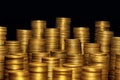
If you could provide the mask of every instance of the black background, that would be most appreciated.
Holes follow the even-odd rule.
[[[105,1],[99,1],[99,0],[91,2],[92,1],[81,1],[83,2],[76,1],[74,0],[73,2],[69,0],[70,1],[61,1],[58,0],[54,1],[30,1],[22,2],[16,1],[11,2],[11,1],[4,2],[4,4],[1,3],[0,10],[0,25],[2,26],[6,26],[8,29],[7,39],[10,40],[15,40],[16,38],[16,29],[31,29],[30,24],[31,20],[38,19],[43,20],[47,20],[47,27],[55,27],[55,21],[56,17],[70,17],[72,20],[71,27],[71,31],[73,27],[80,26],[86,26],[90,27],[91,37],[92,40],[94,36],[94,25],[95,21],[102,20],[107,20],[111,22],[111,25],[110,30],[114,31],[115,36],[120,36],[120,14],[119,10],[120,10],[119,2],[115,2]],[[72,39],[72,36],[71,37]]]

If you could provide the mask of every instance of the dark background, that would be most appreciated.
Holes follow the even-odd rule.
[[[119,2],[113,3],[115,2],[106,1],[105,3],[105,0],[103,1],[99,1],[99,0],[91,2],[91,1],[78,2],[74,1],[73,2],[69,0],[70,1],[62,1],[56,0],[58,1],[49,1],[45,2],[41,1],[37,2],[36,1],[32,2],[33,1],[20,2],[16,1],[12,2],[11,1],[3,2],[6,4],[2,4],[1,2],[0,11],[0,25],[2,26],[6,26],[8,29],[7,39],[10,40],[15,40],[16,38],[16,29],[31,29],[30,24],[31,20],[38,19],[43,20],[47,20],[47,27],[55,27],[55,21],[56,17],[70,17],[72,20],[71,27],[71,31],[73,27],[80,26],[86,26],[90,27],[91,37],[92,40],[94,37],[94,25],[95,21],[102,20],[107,20],[111,22],[111,25],[110,30],[114,31],[115,36],[120,36],[120,14],[119,10],[120,10]],[[71,37],[72,39],[72,36]]]

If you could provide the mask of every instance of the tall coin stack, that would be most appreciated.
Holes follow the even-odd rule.
[[[101,69],[97,67],[93,66],[84,66],[82,69],[81,75],[81,79],[79,80],[102,80],[101,73]]]
[[[115,80],[119,80],[120,78],[120,53],[116,53],[116,57],[115,64]]]
[[[109,54],[108,53],[98,52],[99,53],[91,54],[90,57],[91,61],[91,65],[98,67],[102,70],[102,74],[101,77],[102,79],[100,80],[108,80],[108,75],[109,71],[108,73],[109,69]]]
[[[99,40],[99,38],[97,37],[99,33],[100,32],[105,31],[109,31],[110,26],[110,22],[108,21],[96,21],[95,24],[95,41]]]
[[[116,58],[116,54],[119,54],[120,50],[120,37],[114,37],[116,36],[112,37],[111,43],[111,47],[110,58],[110,66],[111,64],[110,69],[109,73],[110,72],[109,74],[110,76],[109,75],[110,79],[110,80],[114,80],[115,78],[115,66]]]
[[[43,59],[42,57],[42,62],[45,63],[47,63],[48,67],[48,79],[51,80],[52,80],[53,76],[52,77],[53,73],[53,68],[55,67],[59,67],[60,62],[59,59],[60,58],[52,57],[44,57]]]
[[[60,30],[57,28],[47,28],[46,27],[45,32],[46,46],[45,44],[46,48],[46,49],[48,52],[56,50],[60,50]]]
[[[72,70],[65,67],[55,67],[53,70],[53,80],[72,80]]]
[[[64,66],[62,67],[65,67],[72,70],[72,80],[80,80],[81,78],[81,68],[84,67],[78,64],[73,64],[67,63],[62,65]]]
[[[88,43],[90,39],[90,35],[89,28],[87,27],[76,27],[73,29],[74,37],[75,38],[76,38],[80,40],[81,53],[84,54],[84,47],[85,43]]]
[[[78,39],[66,39],[65,42],[65,49],[67,52],[67,54],[81,54],[80,47],[80,40]]]
[[[39,38],[43,39],[44,37],[44,31],[46,27],[47,23],[46,25],[46,21],[42,20],[33,20],[31,23],[32,33],[32,37],[35,38]]]
[[[32,34],[31,30],[19,29],[17,29],[17,40],[20,41],[21,52],[24,53],[28,53],[28,44],[29,40],[32,36]]]
[[[0,45],[4,45],[4,43],[6,40],[7,31],[7,27],[1,26],[0,27]]]
[[[8,75],[8,71],[15,70],[23,70],[24,69],[23,64],[23,56],[19,55],[6,55],[5,58],[5,77],[9,76]]]
[[[20,70],[22,71],[16,71],[9,73],[9,80],[30,80],[29,77],[29,72],[28,71],[24,71]]]
[[[32,59],[32,55],[34,55],[34,53],[43,52],[45,51],[45,39],[31,38],[29,41],[29,61],[33,60]]]
[[[71,22],[71,18],[62,17],[58,17],[57,19],[56,17],[56,26],[59,30],[60,28],[60,46],[61,50],[65,50],[65,39],[69,39],[70,37],[70,30]]]
[[[98,38],[97,43],[101,44],[100,45],[100,50],[101,52],[105,52],[109,53],[110,51],[111,38],[113,37],[114,33],[111,31],[102,31],[104,32],[99,32],[98,34]]]
[[[6,41],[5,44],[8,54],[14,54],[20,52],[21,52],[20,43],[19,41]]]
[[[46,63],[32,62],[33,63],[29,63],[29,70],[30,74],[29,77],[30,75],[30,80],[48,80],[48,67]]]
[[[83,56],[84,56],[85,63],[84,61],[85,65],[89,65],[90,63],[90,54],[94,54],[100,51],[100,45],[97,43],[85,43],[84,48],[84,50],[85,52]]]
[[[66,63],[67,56],[67,52],[65,51],[52,51],[51,54],[51,56],[56,57],[60,59],[60,64],[62,67],[62,64]]]

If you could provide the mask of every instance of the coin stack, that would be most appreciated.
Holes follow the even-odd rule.
[[[115,73],[115,79],[113,80],[120,80],[120,70],[116,70]],[[110,78],[110,80],[111,80],[111,79]]]
[[[47,63],[48,67],[48,79],[51,80],[52,80],[52,79],[53,75],[52,77],[53,71],[54,66],[55,67],[59,67],[60,62],[59,59],[60,58],[52,57],[43,57],[42,60],[43,63]]]
[[[90,54],[94,54],[100,51],[100,45],[97,43],[85,43],[84,48],[84,50],[85,52],[83,56],[84,56],[85,63],[84,61],[85,65],[89,65],[90,63]]]
[[[0,48],[0,80],[4,79],[4,68],[5,56],[7,52],[5,46],[1,45]]]
[[[59,30],[60,28],[60,46],[61,50],[65,50],[65,39],[69,39],[70,37],[70,28],[71,24],[70,26],[71,22],[71,18],[62,17],[58,17],[57,19],[56,17],[56,26]]]
[[[81,75],[81,79],[79,80],[102,80],[101,73],[101,69],[97,67],[93,66],[84,66],[82,69]]]
[[[29,63],[29,69],[30,75],[29,75],[31,80],[48,80],[48,67],[46,63],[32,62],[33,63]]]
[[[21,52],[26,53],[28,53],[28,42],[31,37],[32,37],[32,33],[31,30],[27,30],[23,29],[24,30],[20,29],[17,29],[17,40],[20,42]]]
[[[81,54],[80,47],[80,40],[78,39],[66,39],[65,42],[65,49],[67,52],[67,54]]]
[[[10,71],[13,70],[23,70],[24,69],[23,66],[23,56],[19,55],[6,55],[5,58],[5,76],[9,75],[8,74],[9,69]]]
[[[42,20],[32,20],[31,24],[32,30],[32,34],[33,38],[38,38],[43,39],[44,37],[44,31],[46,27],[47,23],[46,25],[46,21]]]
[[[32,57],[32,53],[43,52],[45,51],[45,39],[31,38],[29,41],[29,61],[31,61]]]
[[[53,80],[72,80],[72,70],[65,67],[55,67],[53,70]]]
[[[108,80],[108,76],[109,66],[109,54],[108,53],[98,52],[99,53],[91,54],[90,53],[91,65],[98,67],[102,70],[102,77],[101,75],[102,79],[103,80]]]
[[[66,63],[74,64],[78,64],[82,66],[84,65],[84,58],[82,54],[69,54],[68,56],[67,54],[67,59]]]
[[[18,41],[6,41],[5,44],[8,54],[14,54],[21,51],[20,44],[20,42]]]
[[[72,80],[80,80],[81,74],[81,70],[82,66],[78,64],[73,64],[67,63],[62,65],[64,66],[62,67],[65,67],[72,70]]]
[[[16,71],[9,73],[9,80],[29,80],[29,72],[27,71]]]
[[[60,59],[60,64],[62,67],[62,64],[66,63],[67,56],[67,52],[65,51],[60,51],[62,50],[58,51],[60,50],[56,51],[52,51],[51,53],[51,56],[56,57]]]
[[[109,78],[110,76],[110,80],[114,80],[115,78],[115,68],[116,54],[118,54],[120,51],[120,37],[114,37],[116,36],[112,37],[111,43],[111,47],[110,58],[110,69],[109,73],[110,71],[109,76],[110,74]]]
[[[56,28],[47,28],[45,29],[45,33],[46,45],[46,49],[48,52],[56,50],[59,50],[60,48],[60,31],[59,33],[60,30]]]
[[[109,31],[110,26],[110,22],[108,21],[96,21],[95,24],[95,41],[99,40],[99,38],[97,38],[97,37],[99,33],[100,32],[105,31]]]
[[[49,53],[47,52],[35,52],[37,53],[32,53],[32,58],[31,62],[42,62],[42,58],[44,57],[48,57],[49,55]]]
[[[111,38],[112,38],[114,34],[113,33],[112,31],[103,31],[98,33],[98,38],[97,43],[101,44],[100,45],[100,50],[101,52],[105,52],[109,53],[110,51]]]
[[[87,27],[76,27],[73,29],[74,37],[75,38],[76,38],[80,40],[81,53],[84,54],[84,47],[85,43],[88,43],[90,39],[90,35],[89,28]]]

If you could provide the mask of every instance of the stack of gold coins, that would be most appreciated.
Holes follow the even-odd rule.
[[[69,54],[68,56],[67,54],[67,59],[66,63],[74,64],[78,64],[82,66],[84,65],[84,58],[82,54]]]
[[[31,30],[27,30],[23,29],[24,30],[20,29],[17,29],[17,40],[20,42],[21,52],[26,53],[28,52],[28,42],[31,37],[32,37],[32,33]]]
[[[110,22],[108,21],[96,21],[95,24],[95,40],[96,42],[98,38],[97,37],[99,33],[100,32],[105,31],[109,31],[110,26]]]
[[[7,27],[1,26],[0,27],[0,45],[4,45],[4,43],[6,40],[7,31]]]
[[[31,23],[32,30],[32,34],[33,38],[42,38],[43,40],[44,36],[44,31],[46,27],[46,21],[42,20],[33,20]]]
[[[100,45],[97,43],[85,43],[84,48],[85,53],[84,53],[83,57],[84,55],[85,63],[84,61],[85,65],[89,65],[90,63],[90,54],[94,54],[100,51]]]
[[[102,80],[101,73],[101,69],[97,67],[93,66],[84,66],[82,69],[81,75],[81,79],[79,80]]]
[[[72,70],[65,67],[55,67],[53,70],[53,80],[72,80]]]
[[[71,24],[70,26],[71,22],[71,18],[62,17],[58,17],[57,19],[56,17],[56,27],[60,29],[60,46],[61,50],[65,50],[65,41],[63,40],[68,39],[70,38],[70,28]]]
[[[82,66],[78,64],[74,64],[66,63],[67,64],[63,64],[63,68],[64,67],[71,69],[72,69],[72,80],[80,80],[81,74],[81,70]]]
[[[60,62],[59,59],[60,58],[52,57],[43,57],[42,60],[43,63],[47,63],[48,67],[48,78],[51,79],[52,79],[53,69],[55,67],[59,67]]]
[[[89,42],[90,38],[90,34],[89,29],[88,27],[76,27],[73,29],[74,37],[75,38],[76,38],[80,40],[81,48],[81,53],[84,54],[84,44]]]
[[[32,62],[33,63],[29,63],[29,69],[30,75],[29,75],[31,80],[48,80],[48,67],[46,63]]]
[[[115,79],[113,80],[120,80],[120,70],[115,70]],[[111,80],[110,78],[109,80]]]
[[[29,72],[28,71],[24,71],[20,70],[22,71],[16,71],[9,73],[9,80],[30,80],[29,77]]]
[[[45,29],[45,33],[46,45],[46,49],[48,52],[56,50],[59,50],[60,48],[60,31],[59,33],[60,30],[56,28],[47,28]]]
[[[14,54],[21,51],[20,44],[20,42],[18,41],[6,41],[5,44],[8,54]]]
[[[24,69],[23,64],[23,59],[24,61],[23,56],[19,55],[6,55],[5,58],[5,73],[7,76],[8,72],[6,71],[13,70],[23,70]]]
[[[45,50],[45,39],[43,39],[31,38],[29,41],[29,51],[30,53],[37,52],[44,52]]]
[[[118,54],[120,51],[120,37],[112,37],[111,43],[111,47],[110,58],[110,69],[109,73],[110,71],[109,75],[111,75],[108,77],[113,78],[110,80],[114,80],[115,78],[115,68],[116,54]]]
[[[67,54],[81,54],[80,47],[80,40],[78,39],[66,39],[65,42],[65,48],[67,52]]]
[[[65,51],[60,51],[62,50],[58,51],[60,50],[56,51],[52,51],[51,53],[51,56],[56,57],[60,59],[60,65],[64,64],[65,63],[66,63],[67,56],[67,52]]]
[[[114,33],[111,31],[101,31],[103,32],[99,32],[97,38],[98,36],[97,43],[101,44],[100,45],[100,51],[103,52],[110,52],[110,48],[111,38],[113,37]]]
[[[98,52],[99,53],[91,54],[90,53],[91,64],[97,67],[101,68],[102,72],[102,80],[108,80],[108,75],[109,71],[108,73],[109,69],[109,54],[108,53]]]
[[[32,53],[32,58],[31,62],[42,62],[42,58],[44,57],[48,57],[49,55],[49,53],[47,52],[35,52],[37,53]]]

